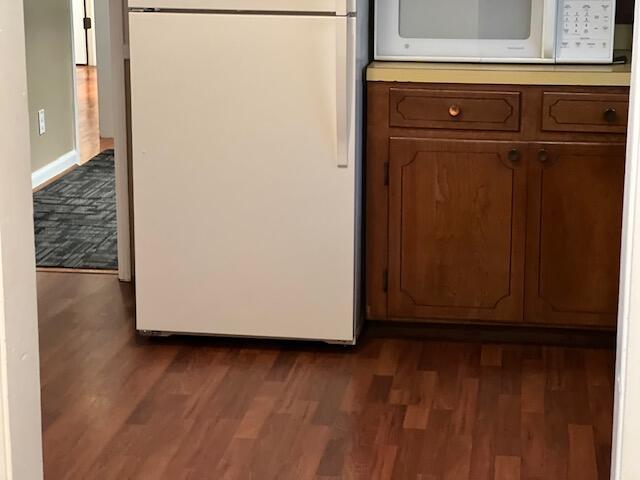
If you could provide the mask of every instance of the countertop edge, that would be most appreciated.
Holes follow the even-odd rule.
[[[623,71],[619,72],[609,72],[559,71],[555,70],[545,71],[526,70],[522,71],[515,70],[490,70],[472,69],[466,70],[458,68],[452,69],[440,68],[411,68],[377,66],[367,68],[366,77],[367,81],[374,82],[438,83],[479,84],[524,85],[555,86],[593,86],[626,87],[630,86],[631,73]]]

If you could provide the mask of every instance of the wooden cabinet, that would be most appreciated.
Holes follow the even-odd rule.
[[[406,139],[391,139],[389,184],[389,312],[393,317],[456,318],[516,322],[522,319],[526,184],[526,173],[522,151],[527,146],[512,142],[449,141]]]
[[[474,91],[392,88],[390,92],[390,100],[392,107],[390,111],[390,125],[401,127],[414,127],[444,129],[517,131],[519,127],[520,115],[520,93],[512,91],[508,92],[494,91]]]
[[[571,325],[615,326],[617,310],[625,155],[624,144],[596,144],[542,143],[530,147],[527,243],[526,313],[528,322]]]
[[[548,131],[575,132],[600,132],[625,133],[627,128],[628,106],[628,96],[624,94],[604,94],[557,92],[543,92],[542,129]]]
[[[617,305],[625,152],[626,88],[611,88],[425,85],[369,82],[366,190],[366,312],[369,319],[453,322],[483,322],[570,327],[615,327]],[[566,102],[572,102],[582,114],[576,115]],[[481,98],[488,103],[486,111],[479,107]]]

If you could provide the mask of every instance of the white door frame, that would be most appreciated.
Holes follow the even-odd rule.
[[[111,62],[111,92],[114,135],[114,153],[116,196],[116,207],[118,274],[120,281],[132,282],[132,269],[130,218],[131,212],[129,194],[128,154],[127,143],[128,142],[124,61],[125,63],[125,50],[123,16],[126,12],[123,4],[128,0],[96,0],[109,2],[109,25],[104,26],[110,28],[111,58],[106,60]],[[75,135],[74,144],[80,162],[80,139],[78,113],[77,80],[74,46],[74,30],[72,26],[71,33],[72,69],[73,83],[73,107]],[[70,9],[71,21],[73,22],[72,0],[68,0]]]
[[[615,480],[628,480],[640,478],[640,462],[637,457],[640,450],[640,339],[640,170],[639,166],[640,158],[640,60],[636,52],[640,52],[640,28],[634,28],[633,45],[632,73],[629,115],[625,183],[619,309],[618,321],[613,440],[611,478]],[[635,4],[635,20],[640,22],[640,1]]]
[[[35,279],[31,196],[29,163],[27,90],[24,45],[24,25],[22,0],[6,0],[0,3],[0,55],[12,68],[0,69],[0,158],[2,168],[0,178],[0,431],[0,479],[22,478],[37,479],[42,477],[39,395],[38,350],[36,314]],[[634,57],[631,93],[624,210],[615,399],[612,470],[612,480],[627,480],[640,478],[640,463],[636,458],[640,440],[640,359],[640,167],[640,62]],[[125,11],[121,0],[108,0],[110,4],[112,52],[116,122],[116,173],[121,195],[127,199],[125,212],[117,212],[127,220],[126,228],[119,223],[119,235],[124,230],[128,239],[128,186],[124,65],[123,16]],[[640,29],[634,29],[634,51],[640,51]],[[130,255],[129,242],[119,241],[123,254]],[[123,279],[131,278],[130,268],[120,273]],[[636,6],[636,18],[640,18],[640,1]]]
[[[127,0],[97,0],[101,1],[109,1],[109,12],[111,51],[111,63],[113,114],[116,190],[118,265],[119,277],[121,281],[131,281],[133,274],[131,247],[130,217],[132,213],[129,195],[128,142],[125,72],[125,59],[128,55],[128,47],[125,43],[124,25]]]
[[[76,41],[76,34],[80,27],[77,22],[83,18],[88,17],[95,23],[95,19],[94,4],[93,0],[71,0],[72,26],[73,36],[74,40],[73,44],[74,60],[74,65],[79,65],[96,66],[96,48],[95,25],[88,30],[84,29],[84,24],[82,27],[83,36],[82,45],[84,51],[83,55],[86,62],[77,62],[77,56],[75,55],[79,46]],[[76,17],[76,9],[81,9],[77,15],[81,14],[81,18]]]
[[[0,479],[41,479],[43,474],[39,364],[34,239],[29,134],[23,0],[3,0],[0,4],[0,56],[6,68],[0,68],[0,371]]]
[[[91,19],[92,23],[91,29],[86,33],[87,37],[87,49],[88,53],[87,60],[87,65],[92,66],[96,66],[97,60],[96,42],[95,29],[95,15],[94,0],[85,0],[86,4],[86,13],[87,17]]]

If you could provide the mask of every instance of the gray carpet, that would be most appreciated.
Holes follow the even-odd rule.
[[[85,164],[71,171],[53,183],[34,194],[34,217],[37,266],[90,269],[117,269],[117,244],[114,157],[113,150],[106,150]]]

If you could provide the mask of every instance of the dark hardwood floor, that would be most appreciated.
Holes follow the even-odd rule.
[[[585,480],[609,478],[614,355],[611,350],[430,341],[417,339],[384,339],[365,333],[356,348],[320,344],[199,338],[142,339],[134,334],[132,288],[112,275],[38,272],[45,472],[46,479],[354,479]]]
[[[113,138],[100,138],[99,125],[97,68],[92,66],[76,66],[76,80],[79,138],[81,163],[85,163],[101,152],[106,149],[113,148]]]

